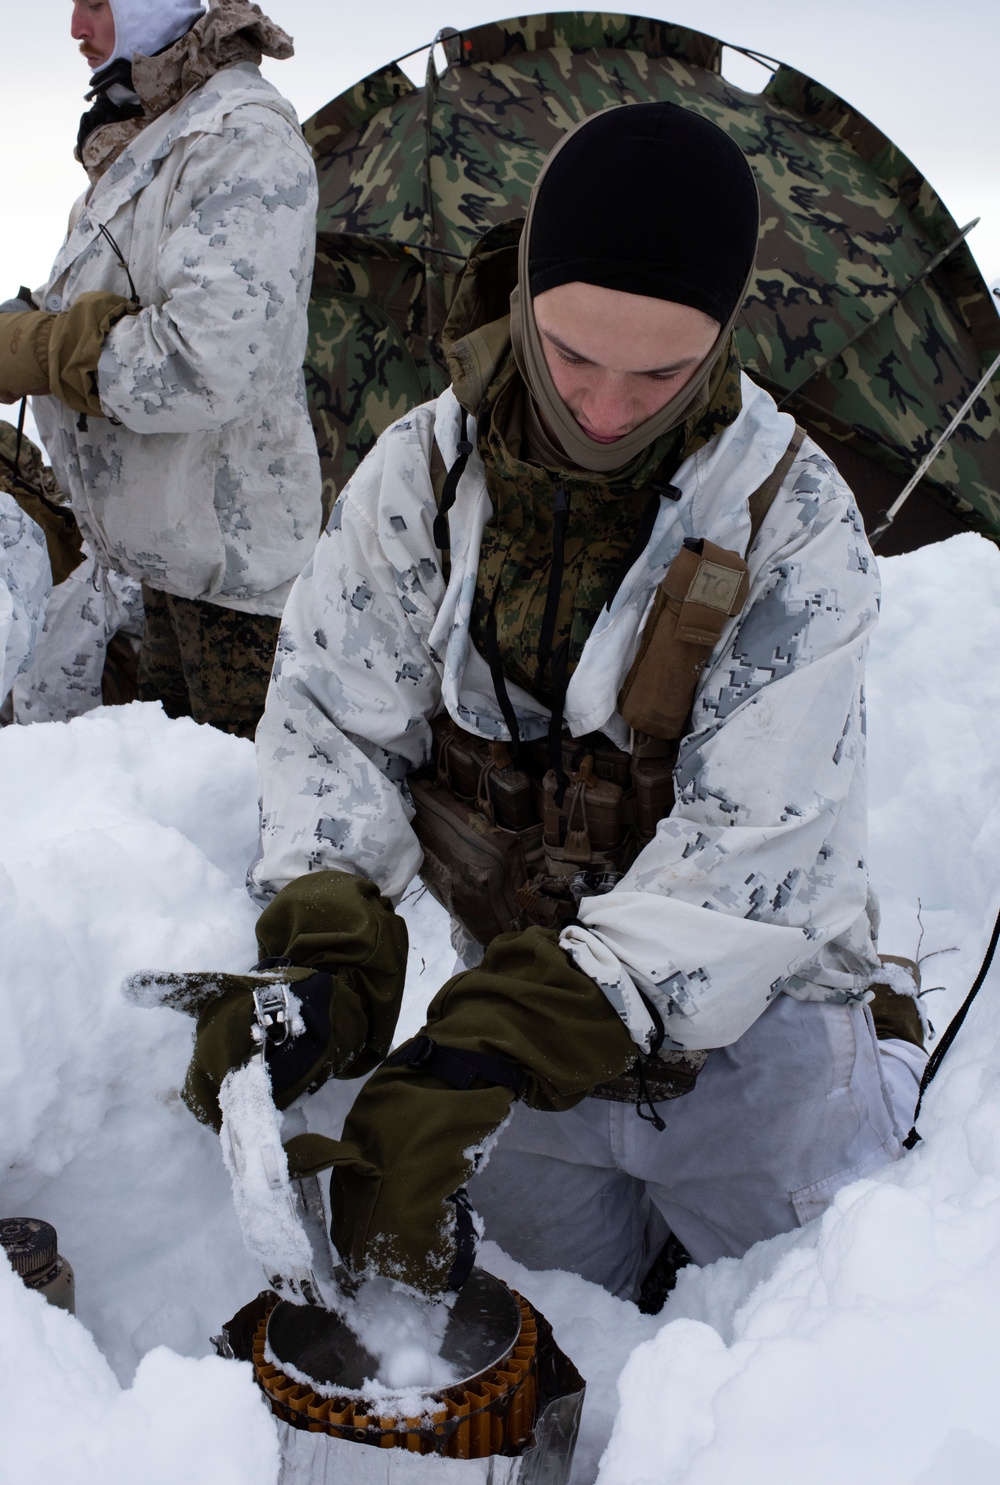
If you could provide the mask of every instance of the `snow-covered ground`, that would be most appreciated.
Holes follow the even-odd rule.
[[[261,1275],[242,1248],[217,1137],[194,1121],[177,1097],[191,1044],[191,1023],[175,1012],[134,1010],[119,999],[119,980],[135,968],[242,968],[252,960],[254,914],[241,882],[257,836],[252,745],[138,705],[77,720],[0,731],[0,918],[4,934],[0,1004],[0,1213],[48,1218],[77,1274],[78,1320],[51,1308],[0,1264],[0,1333],[8,1369],[0,1385],[0,1482],[15,1485],[274,1485],[278,1466],[274,1428],[246,1367],[211,1356],[208,1336],[261,1286]],[[482,1260],[538,1304],[590,1384],[575,1480],[610,1485],[995,1485],[1000,1478],[1000,1413],[995,1398],[1000,1302],[1000,972],[993,974],[930,1093],[920,1126],[925,1141],[899,1166],[845,1190],[821,1221],[703,1270],[686,1270],[661,1316],[649,1317],[571,1274],[528,1274],[488,1244]],[[1000,554],[970,534],[883,564],[886,603],[870,666],[872,873],[883,900],[882,951],[923,955],[929,1014],[940,1032],[976,973],[1000,893]],[[441,912],[417,891],[405,905],[411,931],[411,973],[399,1036],[411,1035],[452,961]],[[353,1093],[349,1084],[321,1092],[306,1109],[310,1125],[334,1133]]]

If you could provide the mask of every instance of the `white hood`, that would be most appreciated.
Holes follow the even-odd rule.
[[[115,50],[102,67],[120,59],[131,60],[135,54],[153,55],[184,35],[205,12],[205,6],[190,0],[110,0],[115,22]]]

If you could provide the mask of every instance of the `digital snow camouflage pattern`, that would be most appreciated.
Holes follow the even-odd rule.
[[[143,609],[140,586],[128,577],[99,568],[80,531],[52,473],[34,442],[22,436],[19,454],[16,428],[0,418],[0,491],[8,491],[45,536],[53,585],[29,655],[10,688],[16,722],[68,720],[111,699],[108,690],[107,662],[109,641],[119,633],[122,657],[128,660],[129,641],[142,638]]]
[[[0,703],[5,699],[17,674],[29,661],[38,636],[51,583],[51,578],[44,534],[7,492],[0,487]]]
[[[68,720],[104,704],[121,703],[135,699],[135,647],[143,635],[143,607],[141,587],[130,578],[99,566],[86,544],[81,545],[79,564],[50,592],[43,623],[29,664],[19,673],[12,688],[14,719],[19,723]]]
[[[110,330],[97,371],[101,404],[109,416],[81,420],[52,398],[35,398],[35,417],[58,476],[98,562],[159,590],[252,613],[280,615],[289,587],[311,552],[321,521],[319,469],[301,375],[314,248],[315,171],[291,106],[249,63],[223,69],[144,129],[94,185],[78,210],[43,295],[44,309],[58,311],[89,289],[129,290],[126,271],[101,229],[107,226],[128,266],[142,309]]]
[[[763,196],[759,270],[738,330],[744,366],[779,398],[794,393],[788,409],[831,448],[844,441],[880,473],[888,504],[1000,349],[1000,319],[953,219],[918,171],[875,127],[828,90],[787,66],[778,66],[761,95],[743,92],[720,76],[721,42],[668,23],[603,13],[568,13],[507,20],[452,34],[442,44],[448,67],[417,90],[394,64],[364,80],[321,110],[306,126],[320,177],[318,272],[313,302],[308,377],[328,500],[403,406],[437,394],[448,381],[439,337],[457,275],[478,235],[499,220],[522,214],[541,161],[567,128],[600,109],[656,97],[691,107],[725,128],[749,156]],[[922,484],[969,525],[1000,532],[1000,414],[994,380]],[[919,278],[930,259],[955,244],[931,275]]]
[[[860,997],[876,966],[867,905],[867,830],[862,678],[868,634],[876,619],[879,582],[858,512],[827,457],[806,439],[768,513],[748,560],[752,591],[742,615],[728,625],[700,681],[676,771],[677,806],[613,892],[583,900],[577,925],[560,939],[581,970],[598,982],[640,1046],[647,1047],[654,1027],[638,989],[653,998],[673,1049],[704,1049],[734,1042],[777,994],[844,1002]],[[262,803],[261,853],[249,880],[259,902],[309,871],[345,870],[372,880],[389,900],[398,901],[422,863],[404,780],[431,757],[431,720],[443,711],[481,738],[508,738],[488,667],[470,640],[481,536],[492,509],[480,451],[470,454],[450,517],[450,574],[446,582],[431,529],[436,508],[431,463],[435,443],[446,466],[453,464],[462,425],[457,398],[451,389],[393,424],[348,485],[286,607],[268,702],[256,739]],[[723,548],[745,552],[751,531],[747,500],[779,462],[793,433],[794,422],[745,376],[738,419],[673,475],[680,497],[662,501],[649,542],[594,625],[567,689],[565,720],[572,737],[600,731],[627,750],[630,733],[615,707],[655,589],[685,538],[705,537]],[[546,706],[512,681],[508,689],[525,740],[547,734]]]

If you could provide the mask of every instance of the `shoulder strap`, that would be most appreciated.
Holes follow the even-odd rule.
[[[447,468],[435,438],[432,442],[430,461],[430,473],[437,511],[432,528],[433,539],[440,552],[444,577],[447,582],[450,576],[450,531],[448,515],[456,499],[458,485],[474,447],[468,436],[468,414],[465,408],[461,408],[461,432],[457,447],[457,456],[451,468]]]
[[[805,436],[804,430],[796,424],[787,449],[771,473],[753,494],[749,497],[748,504],[751,521],[751,529],[747,552],[753,548],[764,520],[776,497],[778,492],[802,446]]]
[[[436,509],[439,513],[441,508],[444,486],[448,472],[443,456],[436,440],[432,440],[429,467]]]

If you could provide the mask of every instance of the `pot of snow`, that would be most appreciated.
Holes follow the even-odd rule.
[[[269,1290],[234,1316],[219,1339],[223,1353],[252,1361],[257,1380],[278,1422],[282,1465],[279,1485],[376,1485],[413,1481],[501,1485],[566,1485],[571,1467],[585,1391],[584,1380],[554,1342],[549,1324],[524,1299],[490,1274],[477,1269],[454,1301],[427,1307],[385,1280],[373,1280],[339,1313],[282,1301]]]

